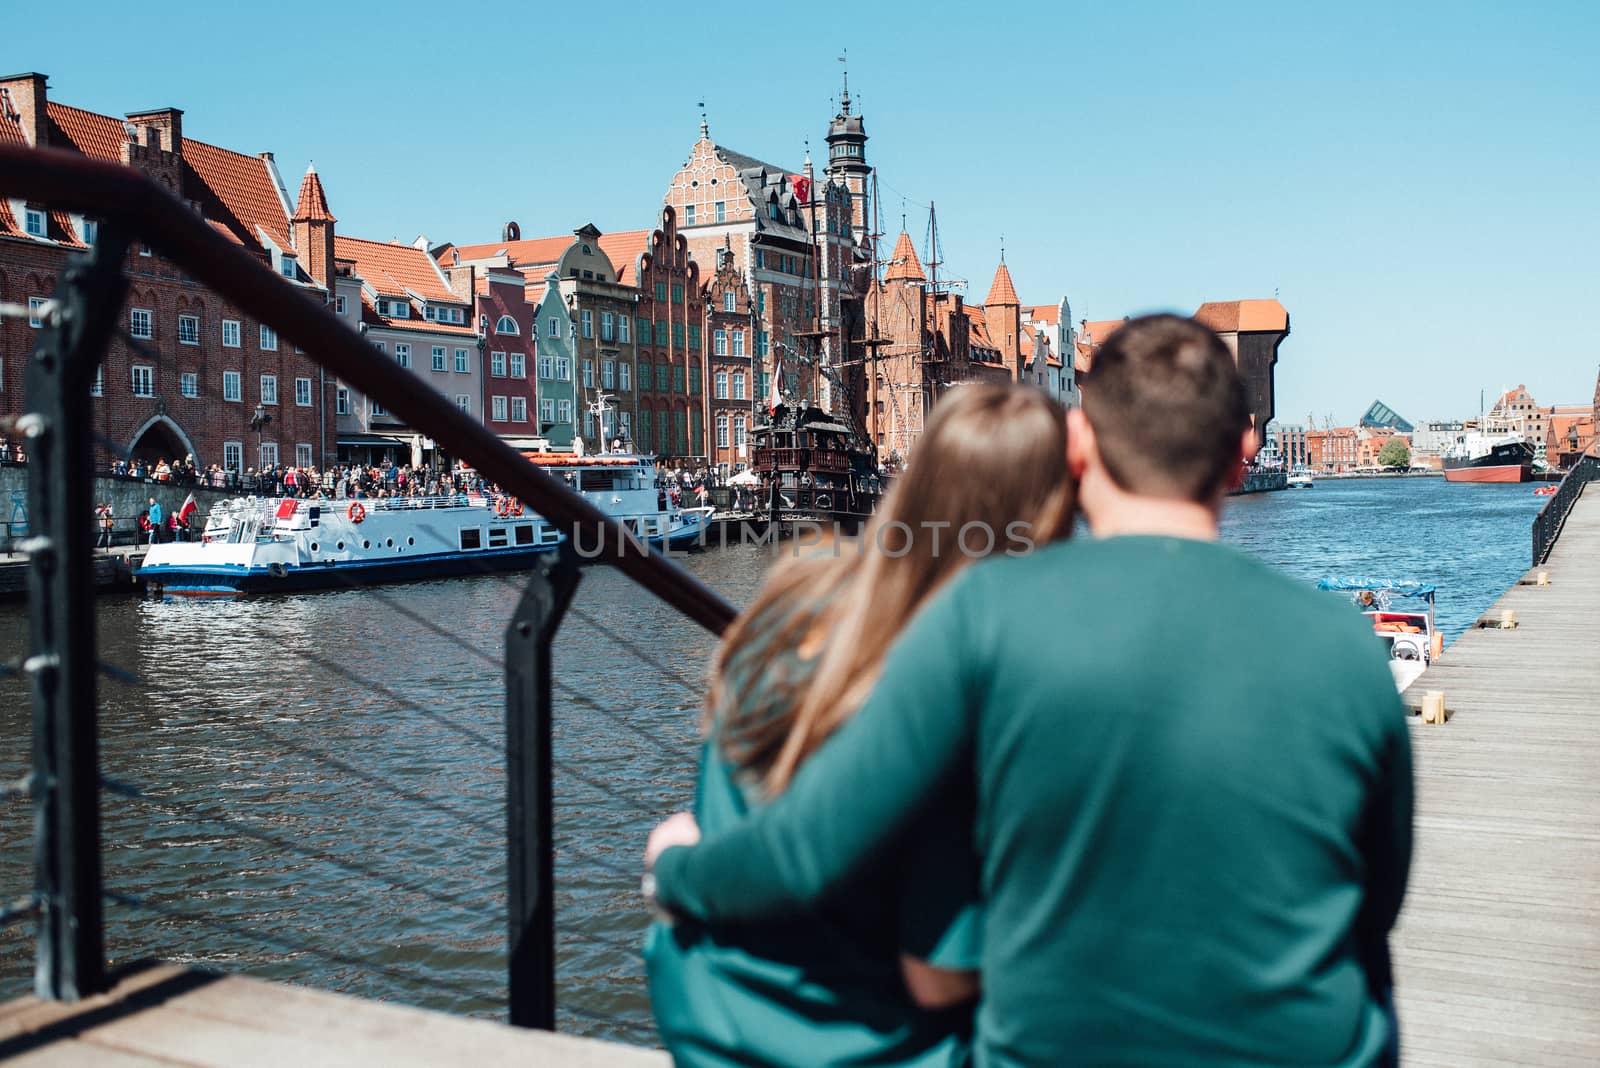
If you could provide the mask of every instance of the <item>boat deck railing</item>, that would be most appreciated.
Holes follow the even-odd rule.
[[[0,673],[27,680],[34,702],[31,771],[4,787],[5,796],[32,802],[33,889],[1,888],[0,929],[32,921],[35,938],[34,993],[46,1001],[84,999],[109,989],[107,908],[113,910],[117,956],[158,954],[205,961],[208,944],[227,943],[221,958],[275,977],[385,993],[412,986],[434,1007],[481,1013],[499,1003],[514,1026],[553,1029],[557,1023],[557,958],[590,974],[623,974],[634,999],[630,1024],[615,998],[562,1000],[565,1026],[648,1041],[648,1019],[639,1026],[637,849],[663,802],[623,786],[620,773],[654,761],[651,782],[682,784],[673,804],[687,802],[702,688],[698,670],[684,668],[735,616],[735,607],[660,552],[648,548],[559,478],[551,477],[417,376],[401,372],[323,303],[214,230],[193,208],[132,168],[64,152],[0,144],[0,195],[100,220],[94,246],[69,258],[27,364],[23,411],[0,430],[27,445],[30,518],[30,650]],[[235,310],[266,325],[341,382],[380,403],[585,549],[584,561],[612,567],[660,603],[650,641],[572,604],[582,573],[570,548],[548,554],[530,575],[485,577],[507,585],[515,605],[498,649],[382,589],[366,588],[363,597],[430,648],[458,659],[460,677],[493,672],[505,685],[500,729],[432,706],[395,682],[380,656],[352,664],[292,635],[262,633],[263,649],[293,648],[262,663],[288,671],[285,691],[356,695],[414,732],[424,755],[399,770],[371,767],[323,731],[292,729],[199,679],[162,678],[103,658],[97,644],[93,580],[92,491],[97,452],[128,455],[84,420],[97,368],[114,341],[168,365],[171,360],[120,328],[137,245],[145,246]],[[224,797],[191,798],[182,761],[143,781],[117,763],[130,755],[101,737],[101,687],[134,688],[126,702],[225,727],[224,737],[260,750],[260,773],[358,803],[394,806],[387,826],[404,828],[405,856],[392,858],[370,837],[341,840],[293,831]],[[393,895],[399,908],[475,932],[487,909],[503,909],[503,979],[465,984],[418,975],[420,961],[462,957],[465,936],[396,956],[365,942],[359,918],[343,933],[314,914],[298,929],[274,913],[251,923],[218,911],[254,872],[295,873],[307,901],[348,913],[347,890]],[[620,708],[555,670],[552,644],[565,619],[635,660],[635,673],[652,681],[651,708]],[[468,748],[500,784],[485,795],[499,812],[472,809],[459,786],[427,768],[428,739]],[[579,930],[556,923],[558,845],[562,864],[580,863],[601,882],[585,891],[608,900],[605,924]],[[132,855],[184,875],[152,884],[182,889],[139,893],[106,882],[105,808],[114,805],[115,830],[145,824],[117,845],[118,872]],[[416,850],[445,834],[490,836],[481,870],[463,871],[419,860]],[[552,737],[557,706],[612,729],[606,754],[565,752]],[[165,834],[213,834],[224,861],[199,867],[158,840]],[[584,841],[566,829],[603,803],[627,816],[591,833],[618,837]],[[461,496],[364,499],[366,509],[409,510],[459,506]],[[190,759],[223,759],[223,742],[209,734]],[[4,818],[26,818],[25,805],[10,805]]]

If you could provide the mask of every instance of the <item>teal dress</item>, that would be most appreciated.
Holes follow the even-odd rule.
[[[644,952],[660,1037],[678,1065],[693,1068],[769,1065],[955,1066],[967,1063],[971,1008],[932,1013],[917,1008],[905,991],[898,963],[902,951],[944,969],[976,969],[980,956],[977,860],[970,836],[973,804],[970,781],[953,780],[930,810],[834,896],[806,915],[775,924],[708,928],[692,922],[656,923],[647,934]],[[694,812],[705,836],[733,827],[762,802],[756,785],[745,782],[724,759],[714,736],[704,747]],[[769,649],[759,635],[727,669],[736,678],[757,670],[767,679],[812,668],[791,649]]]

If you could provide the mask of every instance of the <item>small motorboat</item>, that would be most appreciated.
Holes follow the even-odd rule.
[[[1435,624],[1435,587],[1412,581],[1375,580],[1368,578],[1328,578],[1317,583],[1319,589],[1350,594],[1353,605],[1372,620],[1374,634],[1387,645],[1390,669],[1398,690],[1404,692],[1442,652],[1442,636]]]
[[[1296,465],[1287,476],[1287,486],[1291,489],[1311,489],[1314,485],[1314,480],[1311,471],[1304,465]]]

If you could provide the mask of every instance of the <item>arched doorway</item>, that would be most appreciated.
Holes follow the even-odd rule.
[[[200,460],[192,443],[180,426],[167,416],[153,416],[132,437],[131,458],[143,460],[152,465],[162,459],[170,461],[181,460],[188,456],[194,456],[194,463],[199,464]]]

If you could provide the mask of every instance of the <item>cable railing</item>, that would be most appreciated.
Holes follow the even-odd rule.
[[[1559,484],[1557,489],[1535,518],[1532,528],[1532,566],[1536,567],[1546,562],[1559,536],[1567,516],[1585,485],[1600,479],[1600,455],[1591,450],[1570,468]]]
[[[101,219],[98,242],[65,269],[27,369],[26,411],[4,430],[26,448],[29,485],[30,651],[6,669],[33,689],[33,768],[12,794],[33,801],[35,890],[3,906],[0,924],[36,923],[35,994],[70,1001],[107,988],[109,944],[119,959],[151,951],[198,963],[264,962],[273,976],[315,975],[358,992],[366,978],[419,985],[461,1012],[507,1004],[512,1024],[549,1028],[558,1020],[556,988],[561,963],[595,955],[632,999],[563,1002],[559,1018],[639,1040],[649,1036],[639,1017],[637,846],[651,818],[688,800],[701,684],[692,662],[735,615],[731,604],[418,380],[379,355],[351,328],[206,225],[190,208],[130,168],[59,152],[0,145],[0,193]],[[377,659],[292,640],[292,630],[262,624],[264,669],[228,682],[227,672],[193,664],[177,678],[100,657],[92,586],[94,438],[80,417],[98,364],[114,336],[127,285],[123,264],[133,240],[148,244],[189,277],[285,337],[340,380],[377,401],[542,518],[592,563],[607,564],[701,631],[688,658],[663,656],[659,629],[649,642],[573,602],[582,575],[575,551],[549,551],[525,577],[488,572],[474,581],[510,619],[497,644],[485,633],[461,634],[458,613],[421,595],[361,587],[361,610],[404,621],[411,639],[454,658],[448,700],[420,699],[407,678],[426,660],[390,649]],[[404,910],[399,943],[322,935],[337,917],[365,931],[377,896]],[[568,636],[607,650],[607,664],[553,672],[552,646],[569,615]],[[306,897],[328,917],[298,934],[283,922],[285,895]],[[605,921],[556,927],[556,912],[577,897]],[[170,880],[124,870],[133,855],[175,860]],[[325,821],[297,819],[282,797],[319,797]],[[215,766],[220,797],[193,796],[195,769]],[[390,738],[401,760],[371,749],[371,734]],[[486,981],[487,959],[502,961],[501,982]],[[102,737],[100,679],[111,679]],[[290,671],[276,696],[259,684]],[[305,693],[338,695],[309,707]],[[565,887],[557,871],[582,873]]]

